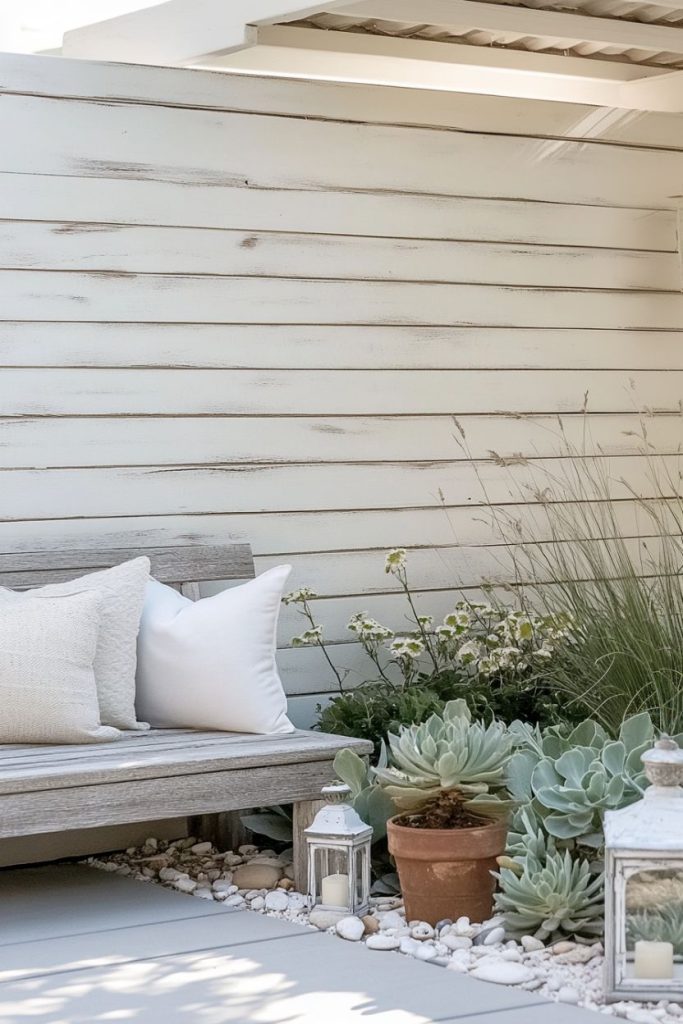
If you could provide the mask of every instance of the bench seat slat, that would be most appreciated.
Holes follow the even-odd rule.
[[[370,753],[371,744],[366,741],[299,731],[281,736],[256,736],[237,734],[185,732],[166,737],[163,729],[136,735],[145,739],[126,739],[104,746],[67,745],[43,751],[38,747],[16,748],[12,751],[0,748],[0,794],[6,795],[89,786],[219,772],[230,773],[263,767],[296,768],[310,762],[332,762],[337,751],[349,746],[362,755]]]
[[[222,546],[196,545],[143,548],[116,548],[92,550],[69,550],[14,553],[0,553],[0,586],[16,588],[29,588],[67,581],[79,575],[110,567],[145,554],[150,558],[152,575],[163,583],[176,583],[251,579],[254,575],[253,555],[248,543]]]

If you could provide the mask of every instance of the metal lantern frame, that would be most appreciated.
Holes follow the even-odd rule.
[[[680,1000],[683,995],[683,965],[679,956],[680,974],[676,977],[676,959],[672,979],[627,977],[627,917],[626,894],[629,880],[642,872],[683,871],[683,752],[672,739],[664,737],[642,757],[647,777],[652,783],[641,800],[620,810],[607,812],[605,819],[605,998],[610,1001],[628,999],[655,1001],[662,999]]]
[[[305,831],[308,856],[308,887],[309,905],[313,908],[328,911],[344,911],[351,915],[362,915],[368,912],[371,880],[371,845],[373,829],[363,821],[350,803],[351,788],[343,784],[333,784],[322,788],[322,795],[327,801],[324,807],[319,810],[310,826]],[[348,899],[345,905],[328,904],[322,903],[322,891],[323,875],[318,876],[318,866],[326,851],[333,852],[345,865],[345,873],[348,877]]]

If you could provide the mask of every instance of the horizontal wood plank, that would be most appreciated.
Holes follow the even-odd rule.
[[[284,369],[600,369],[683,370],[683,325],[675,331],[543,329],[484,327],[279,325],[143,324],[0,322],[0,367],[13,367],[149,368]]]
[[[171,778],[207,772],[241,773],[260,767],[277,767],[284,770],[309,762],[330,762],[338,750],[348,745],[363,753],[369,752],[369,744],[362,740],[299,731],[274,737],[188,730],[152,730],[140,735],[140,741],[126,733],[121,740],[106,745],[90,746],[54,746],[4,745],[0,751],[0,795],[67,789],[71,787],[99,785],[103,783],[128,783],[145,779]]]
[[[15,271],[0,271],[0,312],[5,320],[185,323],[386,324],[556,328],[680,330],[683,319],[683,295],[668,292],[632,291],[617,292],[562,289],[547,290],[526,288],[422,283],[233,278],[148,275],[143,276]]]
[[[217,465],[247,463],[406,461],[458,460],[468,458],[458,429],[451,415],[262,416],[250,418],[248,430],[241,416],[98,415],[88,418],[66,415],[38,417],[22,416],[0,419],[0,466],[4,468]],[[680,450],[682,425],[680,413],[642,418],[637,412],[602,413],[597,406],[595,413],[563,415],[561,426],[555,416],[467,414],[458,416],[459,427],[465,432],[467,451],[476,459],[556,456],[569,443],[580,452],[619,455],[644,453],[646,440],[661,452],[673,454]]]
[[[683,153],[571,141],[540,146],[535,138],[412,129],[408,147],[403,128],[380,125],[361,125],[161,107],[101,105],[7,94],[0,106],[0,130],[7,141],[2,160],[4,172],[156,179],[210,185],[248,184],[260,187],[373,189],[432,194],[671,209],[680,190]],[[17,125],[21,125],[21,146],[17,136]],[[316,152],[314,166],[308,154]]]
[[[10,221],[63,221],[67,226],[59,233],[62,244],[71,230],[78,237],[99,235],[98,224],[125,225],[132,224],[255,231],[307,232],[312,234],[486,241],[666,251],[677,251],[675,211],[466,197],[334,190],[259,188],[251,186],[205,186],[137,178],[75,177],[29,173],[17,175],[0,171],[0,218]]]
[[[551,137],[569,137],[599,144],[603,139],[629,145],[649,145],[683,149],[683,116],[659,113],[634,117],[621,110],[608,110],[576,104],[425,90],[413,90],[348,83],[314,82],[193,70],[127,65],[124,73],[114,64],[60,58],[4,54],[0,92],[115,102],[183,106],[341,120],[444,128]]]
[[[683,371],[517,371],[513,374],[497,370],[427,370],[416,372],[385,370],[357,370],[313,371],[135,370],[5,369],[0,376],[0,408],[5,416],[36,415],[104,416],[119,415],[316,415],[459,415],[469,413],[581,413],[587,404],[591,411],[632,413],[640,407],[678,412],[683,382]]]
[[[484,242],[446,241],[291,233],[80,224],[11,222],[0,225],[0,269],[53,271],[114,272],[120,274],[189,275],[200,274],[255,277],[375,281],[414,281],[596,289],[653,289],[657,291],[680,291],[681,279],[678,254],[616,249],[589,250],[570,246],[547,246]]]
[[[538,487],[547,485],[548,473],[560,474],[568,467],[558,458],[550,467],[546,459],[540,470],[532,463],[503,467],[487,461],[474,466],[464,462],[418,463],[387,463],[217,467],[74,469],[0,471],[0,520],[82,519],[93,516],[153,516],[163,509],[166,515],[195,513],[282,512],[458,506],[481,506],[486,502],[484,487],[491,503],[536,502]],[[647,462],[639,456],[619,458],[617,469],[612,471],[614,499],[632,497],[629,486],[644,494],[653,494]],[[677,479],[678,457],[662,457],[663,466]]]
[[[254,574],[253,558],[248,544],[209,546],[167,546],[163,547],[90,549],[9,553],[0,553],[0,586],[17,587],[30,587],[62,582],[82,573],[110,567],[144,554],[149,557],[151,574],[162,582],[181,583],[209,580],[251,579]]]
[[[255,766],[245,771],[218,771],[138,780],[127,782],[99,783],[94,793],[89,786],[0,795],[0,838],[63,831],[66,823],[72,828],[85,828],[207,813],[218,813],[265,804],[312,799],[319,795],[321,787],[329,782],[333,771],[331,760],[315,760],[287,767]]]

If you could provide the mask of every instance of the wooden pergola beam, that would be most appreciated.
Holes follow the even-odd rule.
[[[245,26],[253,20],[284,21],[302,18],[334,8],[336,1],[315,5],[297,4],[295,0],[169,0],[155,6],[65,32],[62,50],[63,57],[159,65],[175,65],[188,63],[202,55],[218,51],[225,52],[245,45]]]
[[[627,63],[478,46],[447,43],[329,30],[324,31],[288,25],[253,26],[253,46],[233,53],[206,56],[196,66],[217,70],[246,72],[383,85],[589,104],[602,107],[651,110],[683,110],[683,73]],[[639,93],[641,87],[652,91]]]
[[[343,17],[433,25],[457,35],[467,31],[478,30],[495,33],[551,39],[558,46],[569,46],[583,43],[683,54],[683,28],[671,27],[596,17],[558,11],[550,11],[470,0],[393,0],[361,0],[335,5],[334,14]]]

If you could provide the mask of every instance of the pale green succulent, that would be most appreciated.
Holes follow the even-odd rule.
[[[337,777],[350,787],[353,806],[363,821],[373,827],[373,842],[383,839],[386,834],[386,823],[396,812],[396,808],[388,793],[377,785],[366,762],[348,747],[336,753],[333,765]],[[384,752],[380,758],[380,765],[386,765],[386,756]]]
[[[399,810],[411,810],[446,791],[458,791],[465,804],[475,812],[487,815],[504,813],[510,805],[507,783],[507,769],[514,746],[514,739],[502,722],[493,721],[488,725],[481,721],[472,721],[470,712],[464,699],[448,702],[441,715],[433,715],[421,725],[402,726],[397,735],[389,734],[389,765],[377,765],[373,771],[378,783],[394,802]]]
[[[555,726],[542,732],[516,723],[515,734],[522,747],[513,755],[509,772],[511,792],[516,799],[528,802],[548,833],[557,839],[574,840],[585,846],[601,847],[603,840],[602,830],[605,811],[625,806],[640,798],[647,783],[640,757],[654,742],[654,729],[649,714],[643,713],[624,720],[617,740],[612,740],[598,724],[589,720],[570,731]]]
[[[508,864],[508,858],[501,858],[501,871],[495,874],[501,888],[495,895],[495,909],[504,914],[507,932],[520,935],[531,934],[544,941],[561,936],[599,937],[603,932],[604,892],[604,875],[592,873],[590,864],[585,860],[573,858],[567,849],[563,853],[555,849],[552,838],[546,839],[541,831],[530,837],[526,854]]]
[[[673,945],[675,955],[683,955],[683,904],[678,903],[651,911],[643,910],[635,913],[629,912],[627,916],[626,934],[628,948],[634,948],[635,942],[640,940],[669,942]]]

